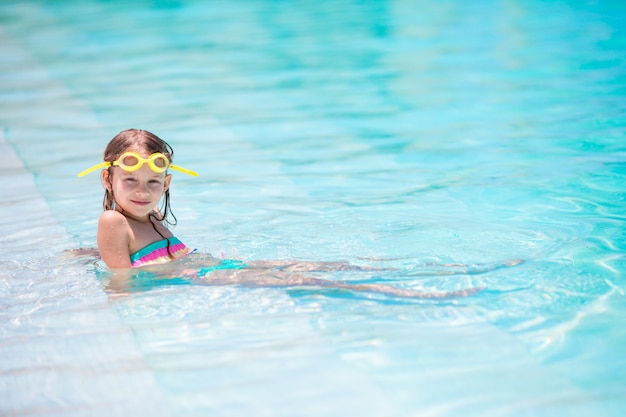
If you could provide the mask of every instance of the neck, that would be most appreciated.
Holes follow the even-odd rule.
[[[153,216],[153,213],[148,214],[146,217],[140,218],[142,217],[137,217],[125,212],[122,208],[120,211],[127,219],[130,219],[139,223],[146,224],[154,224],[152,220]]]

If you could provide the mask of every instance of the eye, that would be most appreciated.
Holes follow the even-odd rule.
[[[131,177],[126,177],[124,181],[128,183],[135,183],[137,180],[135,178]]]

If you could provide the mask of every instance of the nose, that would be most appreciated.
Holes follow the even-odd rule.
[[[149,194],[149,189],[147,185],[143,183],[140,183],[136,188],[135,190],[136,194],[141,195],[145,195]]]

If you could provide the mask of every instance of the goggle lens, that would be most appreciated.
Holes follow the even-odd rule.
[[[169,162],[164,155],[160,157],[157,157],[152,160],[153,164],[160,168],[164,170],[168,168]]]
[[[127,156],[122,156],[118,161],[119,166],[123,168],[128,168],[133,167],[139,164],[139,160],[135,156],[129,155]]]

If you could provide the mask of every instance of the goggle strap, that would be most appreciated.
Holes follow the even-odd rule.
[[[192,176],[199,176],[199,174],[197,172],[184,168],[171,164],[170,163],[169,168]]]
[[[97,164],[81,172],[76,176],[81,177],[82,177],[98,169],[99,169],[107,167],[111,165],[111,162],[102,162],[104,163]]]

